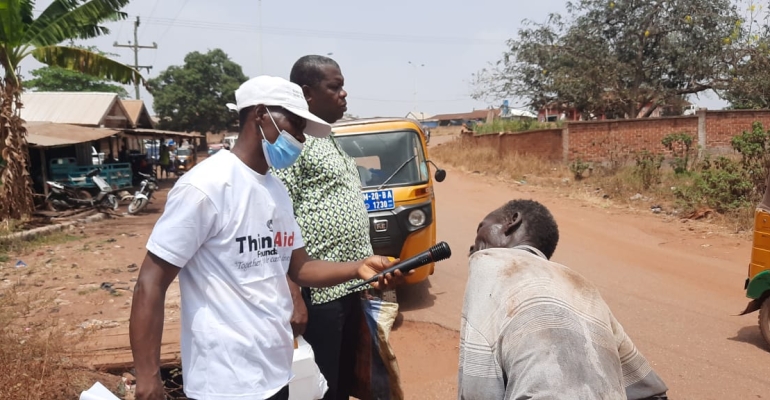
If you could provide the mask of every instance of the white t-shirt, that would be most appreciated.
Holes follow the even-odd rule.
[[[292,377],[293,336],[290,324],[293,305],[286,278],[292,250],[305,246],[284,184],[272,175],[259,175],[229,151],[220,151],[202,162],[181,178],[169,193],[164,212],[156,224],[147,244],[148,250],[169,263],[182,269],[179,275],[182,316],[181,345],[184,389],[187,396],[198,399],[268,399],[289,383]]]

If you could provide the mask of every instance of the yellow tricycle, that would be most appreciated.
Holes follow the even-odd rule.
[[[433,183],[444,181],[447,172],[439,168],[429,159],[426,137],[422,126],[418,121],[405,118],[377,118],[353,120],[338,123],[333,126],[335,140],[344,151],[355,159],[361,180],[363,201],[369,213],[370,225],[370,238],[375,254],[400,258],[404,260],[426,250],[436,244],[436,210]],[[415,269],[406,280],[408,285],[418,283],[428,278],[434,271],[434,263]],[[437,170],[432,176],[429,170],[429,163]]]

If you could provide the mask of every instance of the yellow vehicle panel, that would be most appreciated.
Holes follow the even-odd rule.
[[[370,236],[376,254],[397,257],[404,260],[425,251],[436,243],[435,197],[433,190],[434,178],[430,175],[426,160],[429,160],[425,135],[419,122],[404,118],[378,118],[378,119],[353,120],[334,124],[333,131],[337,141],[343,149],[356,159],[360,174],[362,174],[362,193],[392,190],[393,207],[386,210],[370,210]],[[415,150],[412,156],[421,165],[412,168],[413,174],[422,174],[421,179],[405,180],[396,184],[379,185],[384,182],[377,181],[376,183],[367,184],[364,175],[369,171],[379,169],[385,171],[387,163],[389,166],[401,165],[402,168],[404,165],[410,165],[409,152]],[[415,140],[409,146],[398,147],[400,152],[378,149],[376,144],[367,142],[368,139],[375,143],[374,135],[385,135],[380,137],[383,140],[387,135],[415,132],[420,141]],[[414,270],[413,274],[407,278],[407,283],[414,284],[424,280],[434,272],[434,263]],[[408,215],[416,209],[419,209],[425,213],[425,224],[418,227],[409,226]],[[389,171],[382,176],[387,175],[389,180],[400,173],[399,167],[391,176]],[[402,166],[400,158],[407,158]],[[385,228],[377,229],[385,224]],[[415,138],[411,136],[408,139],[411,140]]]

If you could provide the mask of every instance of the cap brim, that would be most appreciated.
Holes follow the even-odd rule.
[[[307,110],[300,109],[288,106],[283,106],[284,108],[307,121],[306,127],[304,133],[311,136],[319,138],[324,138],[329,136],[331,132],[331,125],[321,119]]]
[[[238,111],[238,109],[236,105],[232,103],[227,103],[226,106],[230,111]]]

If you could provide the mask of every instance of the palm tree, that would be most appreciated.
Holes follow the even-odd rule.
[[[31,181],[27,167],[27,150],[26,131],[20,113],[22,108],[21,97],[23,86],[19,74],[19,63],[30,55],[45,64],[77,71],[125,84],[143,80],[140,74],[134,69],[86,49],[58,45],[63,42],[78,39],[88,39],[109,33],[108,29],[100,24],[105,22],[125,19],[127,15],[120,11],[130,0],[55,0],[35,19],[33,13],[35,0],[0,0],[0,64],[4,71],[4,77],[0,81],[0,159],[6,164],[0,173],[0,221],[23,218],[30,215],[34,209]]]

